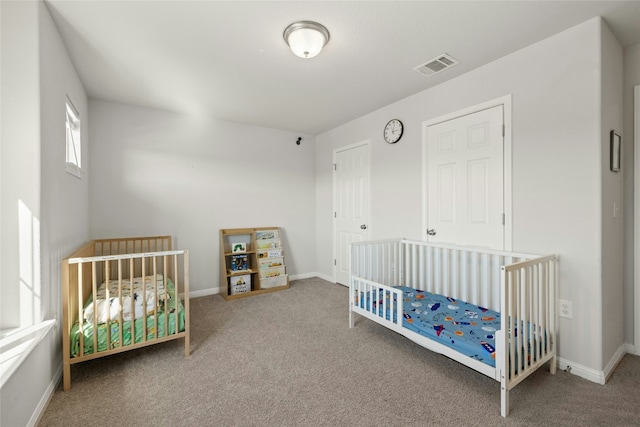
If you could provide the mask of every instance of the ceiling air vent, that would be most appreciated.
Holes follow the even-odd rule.
[[[427,76],[431,76],[451,67],[459,63],[456,59],[445,53],[443,53],[436,58],[424,64],[418,66],[413,69],[422,74]]]

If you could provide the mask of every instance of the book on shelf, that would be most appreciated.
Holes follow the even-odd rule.
[[[279,248],[281,247],[280,240],[278,239],[266,239],[262,240],[257,240],[256,245],[257,243],[257,249],[261,250],[268,249],[272,249]]]
[[[232,244],[232,253],[243,253],[247,251],[245,242],[238,242]]]
[[[248,256],[245,254],[237,254],[231,256],[231,270],[233,271],[237,271],[248,270],[249,263],[248,262]]]
[[[256,240],[271,240],[278,239],[279,237],[278,230],[264,230],[262,231],[256,231]]]
[[[267,249],[258,251],[258,259],[267,258],[283,257],[283,252],[282,248],[277,248],[275,249]]]

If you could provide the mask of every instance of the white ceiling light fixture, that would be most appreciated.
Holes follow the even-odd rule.
[[[285,41],[290,47],[294,54],[302,58],[311,58],[319,54],[323,47],[329,42],[330,36],[329,31],[321,24],[311,21],[299,21],[291,24],[284,30],[283,37]]]

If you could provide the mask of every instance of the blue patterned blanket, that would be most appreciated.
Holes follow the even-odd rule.
[[[500,327],[500,313],[463,301],[440,295],[403,286],[396,287],[403,292],[403,326],[421,335],[432,339],[463,354],[495,367],[495,333]],[[370,294],[365,298],[360,298],[360,306],[369,310]],[[373,302],[373,309],[376,310],[378,306],[382,306],[382,299]],[[389,300],[391,296],[390,292],[378,293]],[[389,319],[389,306],[391,301],[387,301],[386,319]]]

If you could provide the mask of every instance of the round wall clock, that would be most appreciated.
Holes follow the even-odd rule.
[[[384,133],[383,131],[384,138],[387,143],[393,144],[399,141],[403,134],[403,123],[397,119],[393,119],[388,122],[384,128]]]

